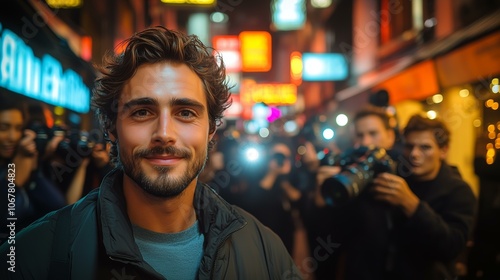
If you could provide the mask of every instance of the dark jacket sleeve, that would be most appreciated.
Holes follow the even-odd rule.
[[[247,269],[256,271],[261,270],[262,265],[258,263],[264,262],[267,266],[267,276],[257,276],[261,279],[275,279],[298,280],[303,278],[290,255],[278,235],[262,224],[252,216],[244,211],[239,212],[244,216],[248,223],[243,229],[234,235],[235,241],[238,245],[234,247],[236,255],[245,256],[241,263],[234,266],[240,270],[239,273],[242,273],[238,279],[250,279],[241,270],[242,266],[247,266]],[[251,266],[255,266],[252,270]]]
[[[46,279],[48,275],[53,237],[55,225],[54,217],[53,213],[49,213],[20,232],[0,246],[0,260],[1,264],[0,279]]]
[[[439,210],[435,210],[430,207],[428,203],[421,201],[414,215],[407,221],[406,228],[406,232],[414,247],[421,251],[425,255],[439,260],[448,261],[456,258],[465,246],[472,229],[476,206],[476,200],[470,188],[466,183],[462,181],[454,188],[449,193],[444,199],[443,205]]]

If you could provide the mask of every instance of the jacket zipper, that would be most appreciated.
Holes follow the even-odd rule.
[[[247,224],[246,220],[241,226],[228,233],[220,243],[218,246],[216,250],[215,258],[212,264],[211,274],[210,275],[210,279],[214,279],[214,270],[216,262],[218,259],[219,252],[220,248],[224,245],[225,241],[234,233],[240,230],[247,225]]]

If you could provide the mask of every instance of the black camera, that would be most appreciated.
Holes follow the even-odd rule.
[[[39,158],[43,158],[48,143],[55,135],[64,135],[64,137],[58,145],[55,153],[64,158],[70,153],[75,153],[82,157],[86,157],[90,156],[94,143],[90,141],[85,133],[75,129],[66,130],[58,126],[50,128],[43,124],[38,122],[32,122],[27,128],[34,131],[36,135],[34,141],[39,154]]]
[[[88,157],[91,153],[94,146],[93,142],[89,141],[87,133],[74,129],[72,129],[66,132],[66,137],[59,143],[55,152],[64,158],[71,152],[76,152],[79,156],[84,157]]]
[[[340,166],[343,171],[325,180],[321,187],[322,195],[328,205],[333,206],[341,206],[346,204],[361,193],[367,186],[371,184],[373,179],[379,174],[384,172],[395,173],[396,168],[396,164],[387,153],[385,149],[362,147],[352,150],[339,156],[332,157],[328,157],[326,164],[333,166]]]
[[[274,153],[271,158],[274,159],[277,163],[279,167],[283,167],[284,165],[284,163],[287,158],[287,156],[282,153],[276,152],[278,153]]]

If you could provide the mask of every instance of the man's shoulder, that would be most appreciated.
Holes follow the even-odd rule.
[[[32,275],[45,275],[48,271],[53,244],[56,233],[56,227],[59,217],[63,211],[68,210],[71,217],[71,223],[62,227],[69,227],[73,225],[72,232],[78,232],[79,228],[83,227],[88,216],[95,211],[95,204],[98,193],[93,191],[83,198],[74,204],[66,206],[60,209],[49,213],[34,222],[22,230],[18,233],[14,231],[10,238],[0,246],[0,259],[4,266],[9,259],[5,259],[10,252],[14,252],[17,270],[30,273],[35,273]]]
[[[459,171],[457,167],[452,166],[444,162],[442,171],[438,176],[440,177],[433,183],[439,185],[442,196],[446,197],[449,203],[458,203],[461,205],[474,205],[476,202],[476,198],[469,184],[464,180]]]
[[[302,279],[290,255],[279,236],[268,227],[264,225],[256,218],[246,211],[236,206],[232,206],[236,212],[242,216],[246,221],[246,225],[240,230],[233,233],[232,243],[236,254],[249,260],[252,264],[258,259],[263,259],[266,264],[270,266],[269,268],[272,275],[282,278],[293,279]]]
[[[276,244],[276,242],[282,243],[282,242],[278,235],[274,232],[268,227],[263,224],[256,218],[251,214],[245,210],[235,205],[231,205],[235,212],[242,216],[246,222],[246,226],[237,234],[249,235],[253,235],[258,238],[262,240],[265,244]]]
[[[95,210],[98,192],[97,191],[93,191],[78,201],[74,204],[66,206],[65,207],[51,212],[40,218],[16,234],[16,238],[19,242],[23,241],[23,243],[34,240],[47,238],[47,235],[52,235],[55,229],[55,225],[57,221],[61,211],[67,207],[71,208],[71,218],[74,219],[76,218],[75,223],[78,224],[78,217],[87,212],[91,212]],[[36,242],[29,242],[34,244]]]

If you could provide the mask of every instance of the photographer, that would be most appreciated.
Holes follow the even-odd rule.
[[[449,142],[449,131],[441,121],[428,119],[418,116],[413,116],[404,130],[404,140],[403,157],[399,158],[398,175],[385,172],[378,174],[370,185],[342,209],[347,216],[339,230],[345,252],[345,279],[453,279],[456,275],[454,268],[455,259],[464,248],[472,227],[475,207],[475,198],[469,186],[461,178],[457,170],[448,165],[445,160]],[[330,188],[326,182],[321,188]]]
[[[48,212],[64,205],[64,201],[60,195],[52,188],[48,184],[50,183],[40,176],[39,163],[40,152],[37,149],[35,140],[37,136],[35,132],[25,128],[25,123],[26,115],[22,106],[10,99],[3,97],[0,102],[0,179],[4,203],[2,203],[3,221],[7,219],[7,200],[8,172],[14,174],[15,192],[15,217],[17,218],[16,231],[21,229]],[[2,243],[7,235],[7,228],[3,227],[0,233],[0,243]],[[47,149],[50,154],[50,149],[54,144],[50,141]],[[3,91],[1,96],[5,96]]]
[[[295,210],[295,204],[301,197],[301,193],[296,187],[292,185],[289,177],[292,170],[292,164],[293,160],[291,151],[288,145],[284,141],[276,140],[269,145],[270,157],[265,164],[264,173],[256,172],[252,175],[248,174],[248,185],[244,194],[245,201],[241,200],[241,207],[249,212],[265,225],[272,229],[280,238],[291,255],[293,252],[295,226],[293,214]]]

